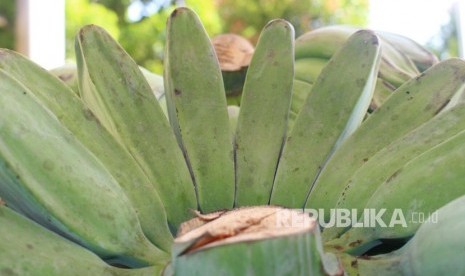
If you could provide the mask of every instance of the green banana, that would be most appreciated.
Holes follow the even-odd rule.
[[[236,131],[238,119],[240,111],[240,107],[235,105],[229,105],[227,108],[228,111],[229,123],[231,134],[232,139],[234,142],[234,139]]]
[[[334,25],[317,29],[306,33],[296,39],[296,60],[307,58],[318,58],[329,59],[343,44],[349,37],[359,29],[353,27],[347,26]],[[413,61],[405,54],[389,43],[381,35],[380,42],[382,50],[379,72],[379,77],[389,82],[397,87],[401,85],[409,79],[418,75],[419,71]],[[428,52],[420,48],[415,51]]]
[[[164,81],[167,95],[167,104],[170,121],[188,164],[196,189],[199,207],[202,212],[208,212],[233,207],[234,199],[234,174],[233,147],[231,139],[225,92],[221,73],[214,49],[197,15],[192,11],[186,8],[178,8],[169,17],[167,25],[167,38]]]
[[[298,60],[304,58],[318,58],[329,59],[347,40],[356,30],[356,29],[350,26],[337,25],[335,26],[331,26],[319,28],[305,33],[297,38],[295,42],[295,59]]]
[[[81,28],[76,41],[77,63],[79,72],[81,97],[95,115],[99,121],[132,156],[145,173],[150,181],[155,187],[165,208],[170,228],[174,233],[180,223],[191,217],[190,209],[196,209],[197,205],[194,188],[189,171],[180,148],[158,101],[137,65],[117,43],[102,29],[92,25]],[[107,69],[101,71],[102,66]]]
[[[449,138],[465,130],[465,105],[460,105],[439,116],[433,118],[417,128],[403,137],[395,141],[375,154],[362,166],[356,171],[348,181],[337,202],[336,208],[356,209],[359,214],[363,213],[363,208],[372,195],[380,185],[391,176],[396,174],[406,163]],[[326,239],[329,239],[335,236],[329,237],[326,230],[324,232]],[[332,228],[331,230],[335,229],[341,231],[341,228]]]
[[[1,94],[0,101],[1,114],[0,119],[0,195],[10,207],[32,218],[39,223],[88,248],[103,258],[108,259],[130,266],[145,266],[149,264],[165,264],[168,255],[150,243],[143,234],[136,213],[122,189],[98,159],[81,144],[57,119],[52,113],[38,102],[32,92],[0,69]]]
[[[59,67],[51,69],[49,72],[53,75],[57,77],[62,81],[68,86],[69,86],[76,95],[79,95],[78,79],[77,72],[77,66],[74,64],[69,63]]]
[[[0,274],[5,275],[121,275],[148,275],[161,275],[163,268],[162,266],[155,266],[139,269],[124,269],[111,266],[102,261],[99,257],[86,249],[46,229],[29,219],[0,204]]]
[[[153,73],[146,69],[142,67],[139,67],[143,75],[147,81],[150,87],[158,100],[163,96],[164,92],[164,88],[163,77],[157,74]]]
[[[144,233],[150,241],[168,253],[171,249],[172,236],[168,227],[165,210],[158,194],[153,185],[132,157],[108,132],[99,122],[93,114],[77,96],[64,85],[46,71],[26,58],[10,50],[0,50],[0,68],[5,71],[29,89],[40,102],[54,114],[63,125],[67,127],[82,144],[98,158],[124,190],[137,212]]]
[[[255,52],[248,70],[244,87],[234,144],[235,152],[236,192],[235,205],[240,206],[261,205],[268,204],[276,169],[286,134],[290,104],[291,100],[294,71],[294,54],[293,50],[294,34],[294,28],[285,20],[275,20],[268,23],[261,33]]]
[[[386,32],[377,32],[382,39],[390,44],[400,52],[407,56],[415,65],[420,72],[422,72],[439,62],[438,58],[419,44],[413,40],[404,36],[398,34]]]
[[[312,84],[294,79],[293,83],[291,103],[289,113],[288,124],[288,128],[287,133],[290,133],[293,126],[297,117],[305,102],[305,101],[309,94],[312,88]]]
[[[375,154],[390,143],[398,139],[435,116],[446,106],[455,93],[462,90],[465,71],[465,62],[459,59],[451,59],[436,64],[416,78],[408,82],[395,91],[386,101],[383,105],[370,115],[356,132],[348,138],[328,162],[316,181],[307,201],[306,207],[329,209],[334,207],[349,178],[365,163]]]
[[[329,59],[317,58],[304,58],[295,60],[295,74],[294,78],[297,80],[304,81],[312,85],[316,80],[324,67],[325,67]]]
[[[305,102],[285,143],[276,174],[271,199],[271,204],[275,204],[300,208],[304,206],[306,197],[313,181],[325,165],[326,161],[346,138],[358,127],[365,115],[372,97],[379,63],[380,51],[379,43],[375,34],[370,31],[360,31],[355,33],[333,57],[318,78]],[[366,50],[363,52],[359,51],[362,46]]]
[[[463,233],[465,230],[465,196],[461,197],[443,206],[428,217],[418,230],[415,235],[408,243],[398,250],[388,254],[373,256],[369,258],[361,258],[356,261],[359,275],[419,275],[423,276],[436,275],[461,275],[465,274],[465,266],[463,260],[463,249],[465,245],[463,237]]]
[[[465,131],[462,131],[410,161],[403,166],[382,183],[371,196],[365,205],[363,209],[384,210],[382,217],[387,224],[391,222],[393,218],[398,219],[404,217],[404,222],[387,227],[377,223],[371,227],[357,228],[351,228],[338,239],[331,241],[330,244],[338,248],[350,251],[356,254],[375,244],[381,239],[398,239],[412,237],[420,224],[413,219],[413,215],[418,213],[429,214],[441,206],[465,193],[465,188],[463,181],[465,174]]]

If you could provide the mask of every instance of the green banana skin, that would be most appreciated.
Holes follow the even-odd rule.
[[[420,72],[424,71],[430,67],[438,63],[439,61],[438,57],[437,57],[419,44],[413,40],[404,36],[398,34],[386,32],[377,32],[383,39],[385,41],[390,44],[400,52],[406,55],[415,65]]]
[[[196,189],[199,207],[202,212],[209,212],[233,207],[235,186],[234,181],[233,145],[231,139],[224,86],[222,77],[215,51],[208,36],[197,15],[191,10],[182,7],[176,9],[168,19],[167,28],[167,44],[165,50],[165,69],[164,80],[168,111],[170,122],[187,161]]]
[[[362,275],[403,275],[463,275],[465,272],[465,266],[463,260],[463,250],[464,246],[463,233],[465,230],[465,220],[463,219],[465,215],[465,197],[463,196],[446,204],[436,211],[436,218],[431,217],[424,222],[410,241],[400,249],[389,254],[374,256],[368,259],[358,259],[358,272]]]
[[[235,105],[230,105],[227,107],[229,119],[229,123],[231,134],[232,139],[234,142],[235,136],[237,125],[238,119],[240,111],[240,107]]]
[[[8,50],[0,50],[0,67],[29,89],[45,107],[49,109],[58,119],[64,125],[74,134],[79,141],[99,159],[123,189],[137,212],[144,233],[151,242],[168,253],[171,249],[172,236],[168,227],[165,209],[155,188],[133,158],[108,132],[83,102],[64,85],[43,69],[18,53]]]
[[[377,37],[370,31],[360,31],[355,33],[325,67],[314,85],[301,110],[293,127],[286,140],[276,174],[271,200],[271,204],[283,205],[287,207],[300,208],[304,206],[307,194],[314,180],[330,155],[331,155],[345,138],[358,127],[365,115],[372,97],[379,63],[380,49]],[[362,53],[359,48],[363,46],[366,51]],[[332,108],[327,108],[329,104]]]
[[[133,267],[144,266],[151,264],[164,264],[169,255],[153,245],[145,238],[134,210],[124,192],[98,159],[81,144],[57,119],[52,113],[38,102],[31,92],[6,73],[0,70],[1,93],[0,102],[1,115],[0,125],[0,196],[12,208],[24,214],[45,226],[88,248],[105,259],[115,259],[120,263]]]
[[[357,170],[347,183],[337,203],[336,208],[341,208],[356,209],[359,214],[363,213],[363,208],[372,195],[380,185],[391,176],[396,174],[406,163],[430,149],[436,146],[451,137],[465,130],[465,104],[453,108],[447,112],[435,117],[403,137],[395,141],[381,150],[373,156],[362,166]],[[341,234],[343,229],[339,228],[331,228],[324,231],[324,237],[328,240]]]
[[[356,30],[354,27],[339,25],[337,26],[332,26],[315,29],[298,37],[295,42],[295,59],[309,58],[311,57],[327,59],[331,58],[334,53],[339,49]]]
[[[262,31],[248,70],[244,86],[234,145],[235,149],[236,189],[235,206],[242,206],[263,205],[268,204],[276,169],[286,134],[290,104],[291,100],[294,71],[294,28],[286,21],[278,19],[268,23]]]
[[[66,64],[60,67],[54,68],[49,71],[51,74],[57,77],[62,81],[77,95],[79,95],[77,67],[75,64]]]
[[[299,113],[303,106],[306,99],[310,93],[312,89],[312,84],[310,84],[306,82],[294,79],[293,83],[291,104],[290,106],[288,122],[288,129],[287,133],[290,133],[292,128]]]
[[[135,275],[160,275],[164,267],[156,266],[140,269],[124,269],[111,266],[102,261],[98,256],[84,248],[50,231],[31,220],[17,213],[5,206],[0,205],[0,274],[5,275],[99,275]]]
[[[164,93],[164,89],[163,76],[153,73],[146,69],[140,66],[139,67],[144,77],[147,81],[151,89],[155,95],[158,100],[162,97]]]
[[[304,58],[295,60],[295,74],[294,78],[297,80],[304,81],[312,85],[316,80],[324,67],[325,67],[329,59],[315,58]]]
[[[368,117],[355,133],[351,135],[335,153],[319,176],[307,201],[306,208],[329,209],[335,207],[339,197],[350,177],[375,154],[389,144],[403,136],[437,115],[448,103],[455,93],[462,90],[465,73],[465,62],[459,59],[450,59],[437,64],[399,88],[387,99],[385,103]]]
[[[383,215],[387,223],[393,215],[394,209],[401,209],[405,219],[405,226],[397,224],[392,227],[382,227],[378,224],[374,227],[358,228],[351,228],[338,239],[331,241],[331,245],[335,245],[339,248],[347,250],[356,254],[360,252],[359,246],[363,248],[368,244],[380,239],[388,239],[407,238],[413,236],[420,225],[412,219],[416,211],[425,214],[430,214],[440,207],[461,195],[465,194],[465,188],[463,181],[465,174],[465,131],[463,131],[407,163],[384,182],[372,195],[363,208],[379,210],[385,207],[386,211]]]
[[[110,132],[133,157],[155,187],[159,195],[165,209],[169,226],[172,232],[176,233],[178,225],[192,216],[190,209],[197,209],[197,203],[194,188],[186,162],[161,107],[139,68],[123,49],[102,29],[96,26],[90,25],[81,29],[77,37],[76,44],[77,61],[80,77],[80,85],[81,97],[104,127]],[[108,69],[102,71],[103,67]]]

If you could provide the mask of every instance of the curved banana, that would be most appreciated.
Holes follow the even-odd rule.
[[[313,182],[330,157],[350,134],[360,125],[366,113],[373,94],[379,63],[380,51],[379,42],[375,34],[370,31],[360,31],[355,33],[330,61],[318,78],[304,104],[285,143],[276,174],[271,199],[271,204],[300,208],[304,206],[307,194],[311,189]],[[362,46],[366,50],[363,52],[359,51]]]
[[[207,212],[233,207],[235,183],[234,176],[233,147],[231,139],[224,86],[219,65],[211,42],[197,15],[191,10],[187,8],[178,8],[169,17],[167,25],[167,44],[165,50],[165,72],[164,77],[168,111],[170,122],[188,164],[192,179],[196,188],[199,207],[202,212]],[[201,70],[196,66],[201,66]]]
[[[307,207],[329,209],[335,206],[350,177],[377,152],[392,142],[405,135],[437,115],[449,102],[454,94],[463,89],[463,77],[465,73],[465,61],[458,59],[451,59],[439,63],[429,69],[416,78],[408,82],[395,91],[380,108],[373,112],[370,116],[353,135],[346,140],[330,159],[317,180],[307,202]]]
[[[105,259],[111,259],[129,266],[145,266],[151,264],[165,264],[169,255],[156,247],[144,236],[135,211],[126,195],[117,182],[98,159],[82,145],[71,132],[62,125],[56,117],[37,100],[33,93],[2,70],[0,70],[1,93],[0,102],[1,113],[0,120],[0,196],[9,206],[51,229],[86,247]]]
[[[98,120],[110,133],[132,156],[154,186],[165,208],[170,229],[175,233],[179,224],[192,216],[189,210],[198,208],[193,183],[185,159],[160,105],[138,66],[109,34],[98,26],[90,25],[81,29],[76,40],[77,63],[79,72],[81,97]],[[102,66],[107,69],[101,71]]]
[[[146,268],[136,269],[124,269],[108,265],[92,252],[50,231],[31,220],[15,212],[9,208],[0,204],[0,274],[5,275],[87,275],[124,275],[128,276],[132,275],[136,276],[149,275],[161,275],[164,266],[154,266]]]
[[[108,132],[85,104],[64,85],[58,81],[46,71],[26,58],[10,50],[0,50],[0,67],[29,89],[40,102],[53,113],[64,126],[70,130],[77,139],[90,151],[96,156],[124,190],[137,212],[144,233],[153,243],[168,253],[171,249],[172,236],[168,227],[165,209],[155,188],[135,160]]]
[[[266,25],[261,33],[255,52],[248,70],[244,86],[234,145],[236,187],[235,206],[268,205],[276,169],[286,134],[290,104],[291,100],[294,71],[294,29],[286,20],[273,20]]]

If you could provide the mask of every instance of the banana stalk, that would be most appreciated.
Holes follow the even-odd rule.
[[[290,104],[291,100],[294,70],[294,55],[293,51],[294,31],[293,26],[283,20],[274,20],[267,24],[262,31],[253,57],[249,68],[243,90],[242,101],[234,143],[235,153],[236,193],[235,205],[240,206],[262,205],[268,204],[276,169],[286,134]]]
[[[333,254],[324,254],[319,238],[319,229],[315,220],[300,212],[274,207],[259,207],[243,208],[212,215],[204,224],[189,227],[184,234],[176,238],[173,250],[173,258],[172,269],[176,275],[341,275],[341,269],[337,260]]]

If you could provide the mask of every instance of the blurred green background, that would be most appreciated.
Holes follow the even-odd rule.
[[[66,55],[69,60],[74,60],[74,37],[80,27],[90,23],[100,25],[110,32],[139,64],[154,72],[161,73],[163,66],[163,48],[165,41],[165,23],[170,12],[177,6],[189,6],[197,12],[210,36],[228,32],[240,34],[255,43],[262,28],[270,20],[276,18],[285,18],[295,26],[297,36],[303,33],[322,26],[337,24],[348,24],[366,28],[369,8],[369,0],[66,0]],[[456,19],[451,13],[451,20],[441,28],[441,32],[431,39],[426,46],[440,57],[445,58],[458,55]],[[15,49],[14,28],[16,9],[14,0],[1,0],[0,5],[0,47],[5,48]]]

